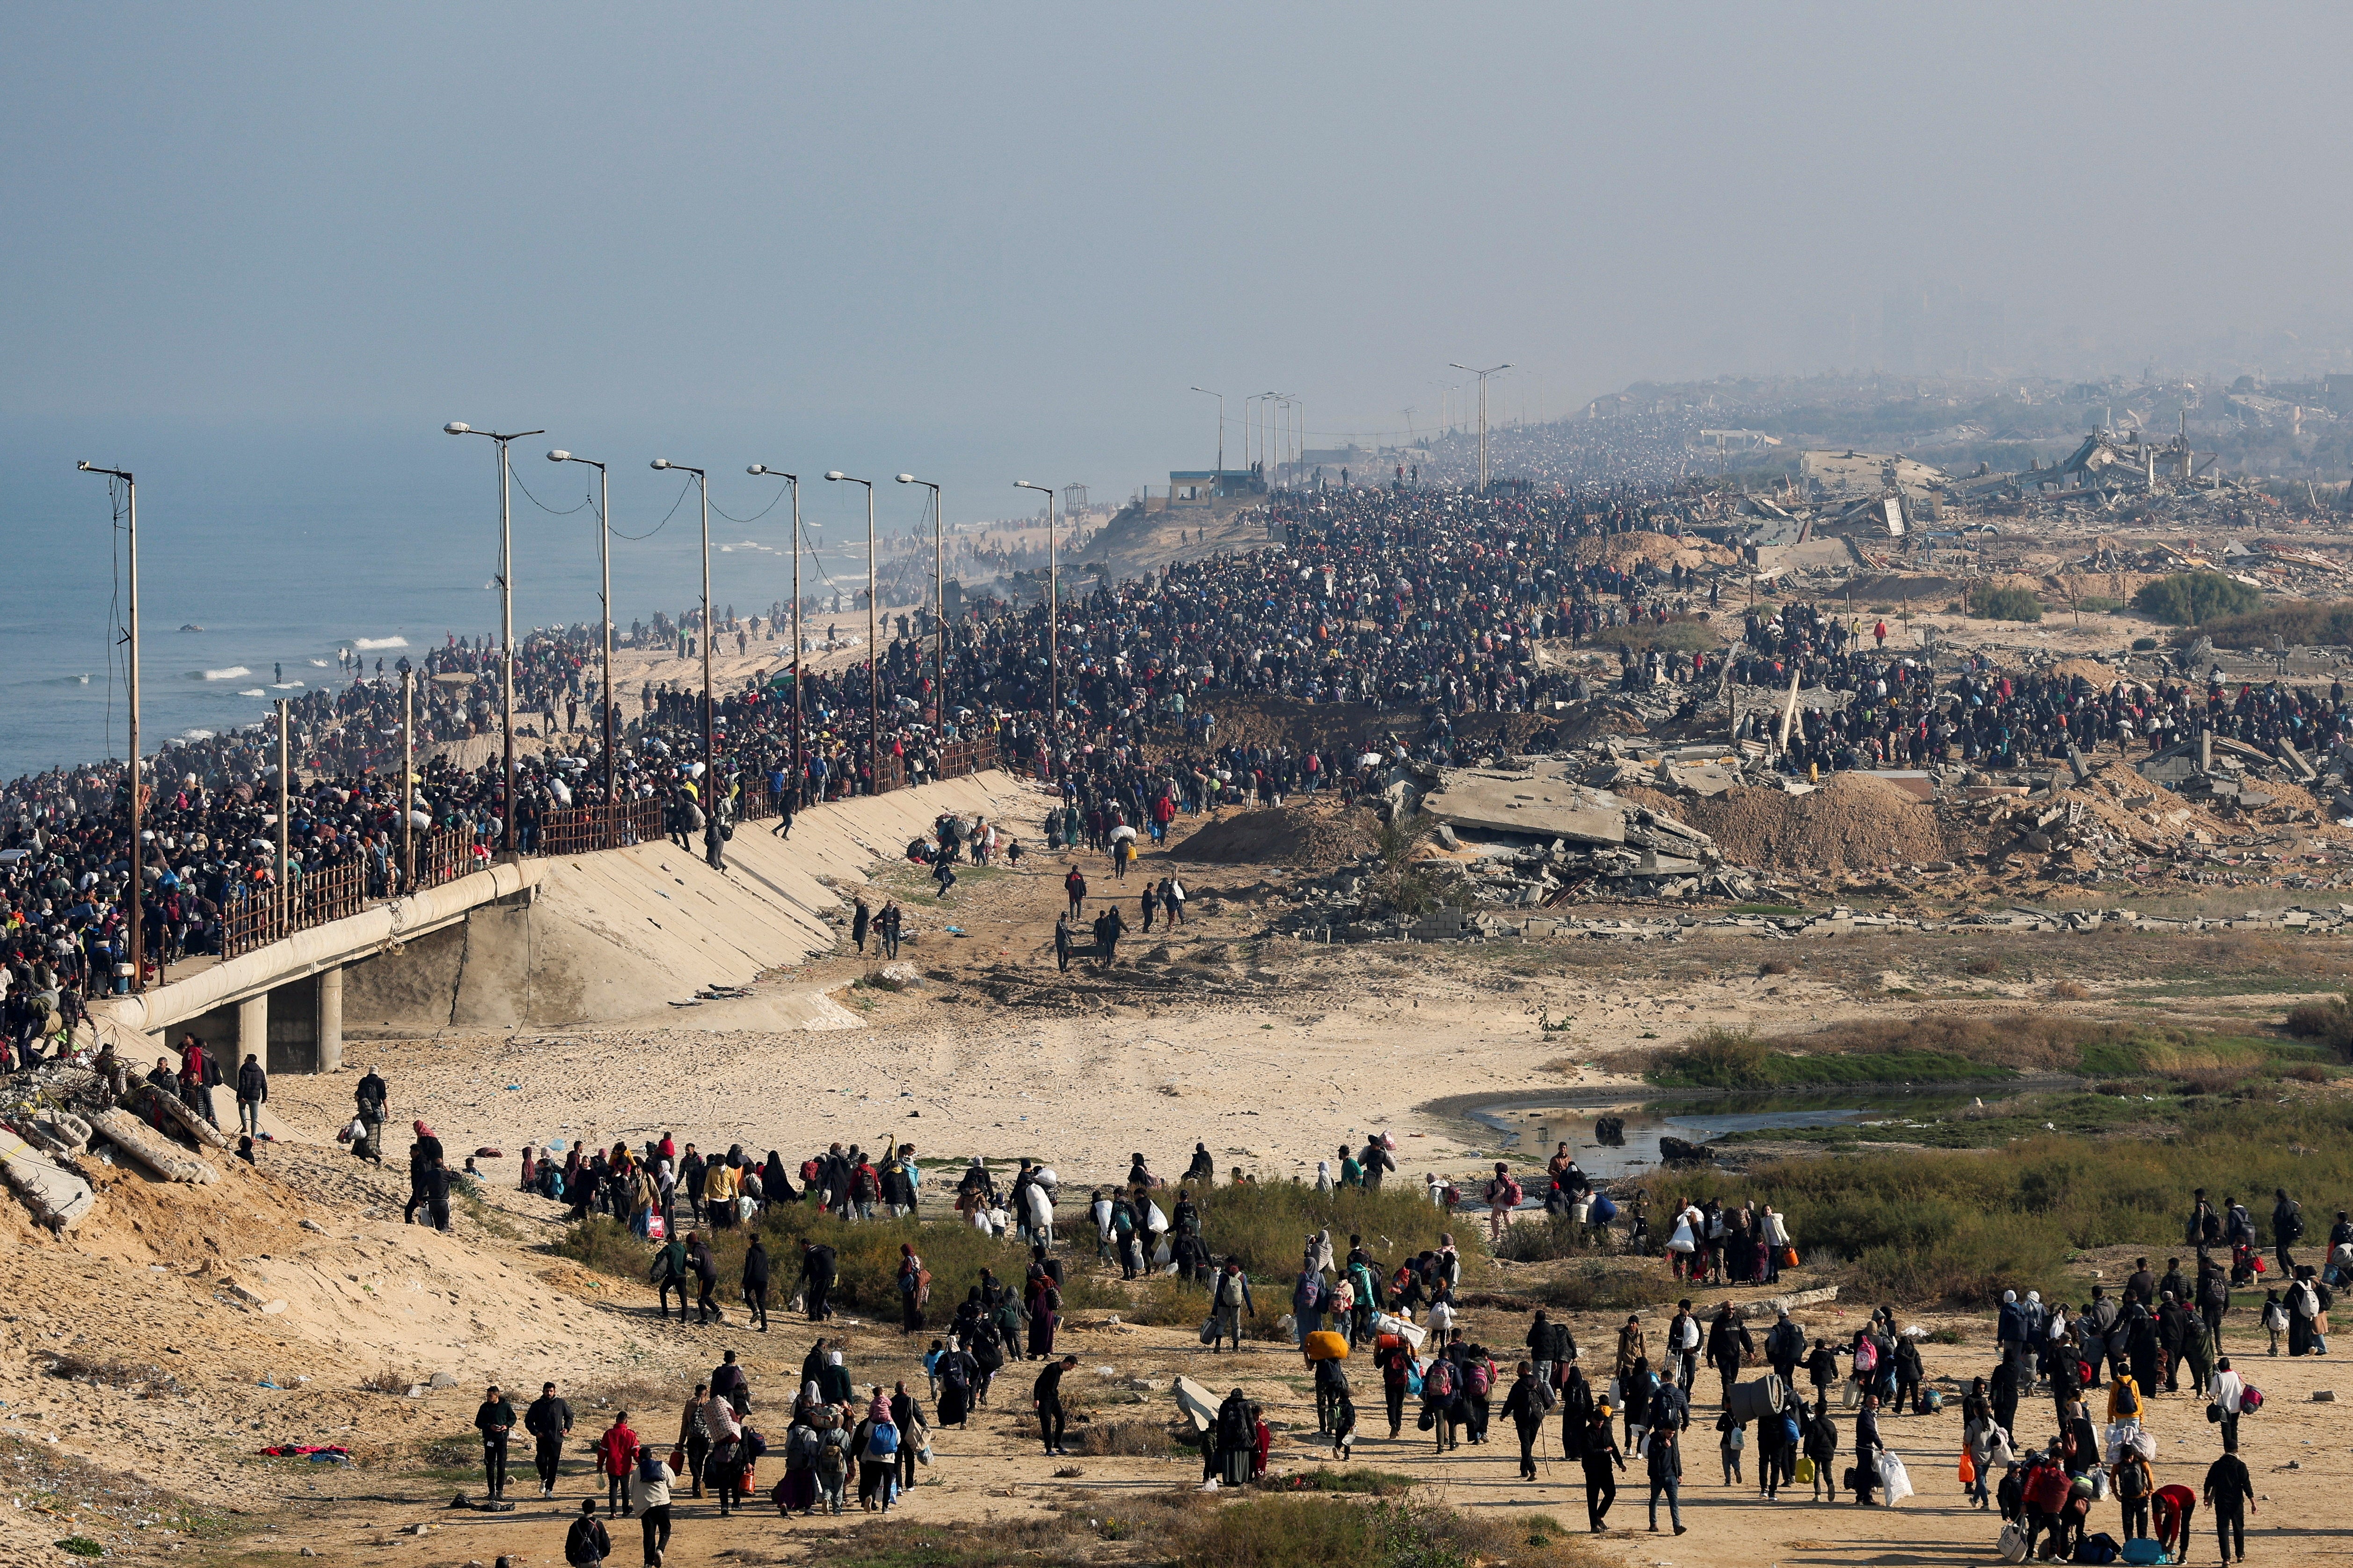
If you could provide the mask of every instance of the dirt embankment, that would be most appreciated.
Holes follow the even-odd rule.
[[[1375,821],[1370,811],[1339,809],[1336,805],[1292,804],[1223,816],[1191,834],[1171,851],[1171,858],[1183,862],[1217,865],[1294,865],[1329,867],[1363,855],[1374,846]]]
[[[1728,862],[1763,869],[1870,870],[1948,859],[1947,846],[1933,806],[1887,780],[1851,773],[1835,774],[1819,789],[1799,796],[1774,789],[1742,789],[1711,798],[1681,801],[1640,789],[1620,792],[1709,833]]]

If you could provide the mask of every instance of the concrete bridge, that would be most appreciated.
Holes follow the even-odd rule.
[[[773,821],[738,824],[723,873],[670,842],[512,861],[309,929],[132,996],[99,999],[89,1007],[101,1035],[135,1063],[150,1060],[190,1030],[222,1057],[225,1071],[252,1052],[273,1072],[332,1072],[341,1066],[344,1039],[462,1029],[681,1019],[669,1005],[710,984],[744,985],[763,972],[834,950],[838,931],[827,918],[848,907],[829,883],[861,880],[876,861],[901,858],[910,839],[928,836],[940,814],[983,815],[1032,842],[1049,797],[1006,772],[988,771],[922,786],[814,806],[797,816],[789,841],[773,835]],[[820,996],[776,997],[761,1019],[779,1028],[842,1026],[849,1016]]]

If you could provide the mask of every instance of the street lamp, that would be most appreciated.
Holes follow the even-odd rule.
[[[501,848],[510,858],[515,853],[517,799],[513,712],[514,658],[512,620],[510,461],[509,444],[515,438],[546,433],[543,430],[506,433],[476,431],[467,423],[453,421],[444,425],[444,432],[455,436],[472,434],[492,439],[497,446],[500,495],[500,542],[498,573],[501,608],[501,643],[502,727],[504,733],[504,797],[501,813]]]
[[[949,723],[947,662],[947,640],[944,583],[943,529],[941,487],[936,483],[918,479],[911,474],[902,473],[895,476],[897,483],[920,485],[932,492],[934,519],[934,588],[938,625],[935,630],[936,658],[939,679],[934,720],[944,736],[945,726]]]
[[[663,458],[652,459],[650,467],[657,471],[680,471],[693,475],[699,487],[702,508],[701,542],[702,553],[702,616],[701,633],[703,693],[702,710],[705,772],[704,809],[715,826],[719,769],[715,743],[715,722],[712,647],[713,634],[711,586],[707,474],[702,468],[673,464]]]
[[[1014,487],[1039,491],[1046,495],[1049,510],[1050,568],[1048,598],[1050,647],[1050,688],[1047,739],[1050,759],[1052,755],[1060,718],[1059,706],[1059,612],[1058,541],[1055,515],[1055,493],[1051,488],[1019,479]]]
[[[794,761],[792,801],[798,805],[806,777],[803,746],[803,687],[800,569],[802,553],[797,476],[754,463],[746,468],[749,475],[782,478],[791,488],[793,536],[791,635],[794,706],[791,727],[791,741]]]
[[[865,487],[867,504],[867,545],[869,621],[868,662],[870,681],[870,794],[875,793],[881,780],[881,731],[879,718],[879,666],[877,658],[878,596],[875,563],[873,482],[853,478],[839,470],[830,470],[824,475],[828,481],[854,483]]]
[[[1508,363],[1482,370],[1449,361],[1450,367],[1463,370],[1478,377],[1478,481],[1480,492],[1484,495],[1489,482],[1487,441],[1486,401],[1488,377],[1512,367]]]
[[[1223,436],[1222,394],[1196,386],[1189,388],[1194,393],[1210,395],[1218,400],[1218,420],[1217,468],[1221,475],[1223,468],[1222,444]],[[1215,488],[1213,483],[1213,495]]]
[[[602,609],[601,672],[605,787],[608,829],[615,843],[618,843],[615,720],[611,665],[614,624],[610,598],[608,479],[605,462],[576,457],[568,451],[555,448],[545,455],[554,463],[575,462],[594,468],[599,475],[598,532]]]
[[[129,953],[132,991],[144,992],[143,943],[143,875],[145,857],[142,837],[142,805],[141,795],[141,678],[135,484],[132,471],[97,467],[85,460],[78,462],[77,470],[100,474],[123,482],[126,506],[127,612],[124,640],[128,648],[126,689],[128,704],[128,801],[129,858],[132,872],[130,896],[125,913],[129,929]]]

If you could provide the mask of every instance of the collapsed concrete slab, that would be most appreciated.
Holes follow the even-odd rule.
[[[1514,773],[1466,769],[1441,770],[1438,789],[1423,797],[1422,808],[1451,826],[1561,839],[1582,845],[1619,846],[1626,842],[1626,803],[1608,793],[1574,784],[1559,774]]]

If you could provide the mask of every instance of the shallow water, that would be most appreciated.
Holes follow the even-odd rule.
[[[1588,1175],[1598,1180],[1647,1173],[1660,1166],[1660,1138],[1675,1137],[1698,1144],[1736,1132],[1805,1128],[1931,1113],[1970,1100],[1968,1092],[1895,1092],[1873,1095],[1853,1093],[1728,1095],[1690,1100],[1571,1106],[1519,1102],[1480,1108],[1469,1113],[1471,1120],[1499,1137],[1513,1163],[1542,1165],[1563,1140]],[[1623,1142],[1605,1146],[1594,1135],[1596,1121],[1612,1114],[1623,1121]]]

